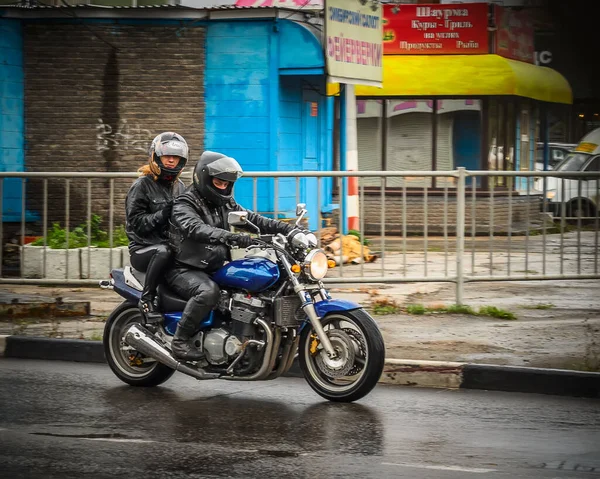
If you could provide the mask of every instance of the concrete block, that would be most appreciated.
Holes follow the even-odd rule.
[[[112,268],[121,268],[123,255],[121,247],[113,248],[84,247],[80,248],[81,256],[81,278],[86,279],[102,279],[108,277],[109,273]]]
[[[81,277],[80,264],[80,253],[79,249],[52,249],[39,246],[24,245],[21,250],[23,265],[23,278],[30,278],[67,279],[67,256],[68,258],[68,279],[78,279]],[[46,265],[44,277],[44,248],[45,250],[45,263]]]

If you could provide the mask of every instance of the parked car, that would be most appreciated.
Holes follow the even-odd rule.
[[[578,144],[566,143],[559,143],[555,142],[553,143],[548,143],[549,155],[548,170],[555,169],[556,165],[565,159],[571,150],[572,151]],[[536,171],[544,171],[544,143],[539,141],[536,145],[536,152],[535,167]]]
[[[564,160],[555,165],[554,172],[578,172],[599,173],[592,177],[546,177],[546,198],[547,210],[551,212],[556,216],[562,216],[563,204],[566,217],[581,218],[594,218],[598,215],[600,200],[599,196],[600,178],[600,127],[587,134],[582,139],[567,155]],[[544,191],[544,178],[536,178],[535,190]]]

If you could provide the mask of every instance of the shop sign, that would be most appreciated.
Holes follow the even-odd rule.
[[[383,34],[384,54],[484,54],[489,53],[488,37],[488,3],[471,3],[464,4],[441,5],[437,4],[408,4],[394,5],[388,4],[384,6]]]
[[[325,31],[326,37],[325,52],[329,81],[333,82],[374,86],[381,86],[383,76],[382,67],[383,54],[382,37],[382,6],[377,2],[364,2],[360,0],[325,0]]]
[[[495,4],[495,21],[497,29],[495,36],[495,53],[501,56],[508,58],[531,63],[535,62],[534,34],[533,23],[527,11],[517,11],[504,8]]]

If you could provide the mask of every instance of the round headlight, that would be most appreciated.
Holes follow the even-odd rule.
[[[312,280],[317,281],[322,279],[326,276],[328,269],[328,262],[326,254],[320,249],[313,250],[307,255],[303,265],[304,267],[304,271],[308,276]]]

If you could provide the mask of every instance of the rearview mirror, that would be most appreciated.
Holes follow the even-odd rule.
[[[296,209],[296,216],[300,216],[304,211],[306,207],[306,204],[302,203],[298,203]]]
[[[228,224],[231,226],[240,226],[244,225],[248,222],[247,213],[248,212],[238,211],[233,211],[228,213]]]

